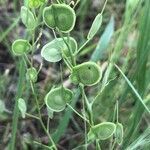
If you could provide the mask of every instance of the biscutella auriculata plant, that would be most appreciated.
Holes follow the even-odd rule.
[[[26,67],[26,79],[30,84],[38,114],[38,120],[40,123],[51,144],[50,149],[58,149],[54,141],[49,132],[44,124],[41,114],[40,106],[37,95],[35,89],[35,85],[38,80],[38,75],[41,67],[34,66],[33,60],[32,58],[38,44],[39,37],[34,36],[36,32],[37,34],[39,28],[47,28],[47,31],[53,31],[54,39],[50,41],[46,41],[46,44],[41,43],[41,58],[48,63],[64,63],[69,70],[69,74],[68,78],[74,86],[79,87],[82,97],[83,110],[82,114],[76,111],[71,105],[74,100],[74,90],[63,85],[63,73],[61,70],[62,81],[47,92],[43,98],[44,104],[49,112],[48,114],[58,113],[65,110],[67,107],[76,113],[79,117],[85,121],[88,131],[86,135],[88,138],[88,142],[92,142],[96,141],[99,146],[99,141],[108,139],[114,135],[116,136],[116,141],[120,144],[123,138],[123,126],[119,123],[115,124],[115,123],[106,121],[95,125],[93,118],[93,103],[87,99],[87,95],[85,91],[85,87],[91,87],[101,83],[102,74],[102,70],[99,64],[95,62],[90,61],[82,62],[77,62],[77,58],[84,47],[97,33],[102,23],[102,12],[98,14],[95,18],[87,35],[87,41],[83,45],[79,47],[78,43],[74,37],[70,36],[74,29],[76,22],[76,15],[75,8],[70,5],[57,0],[57,3],[49,3],[49,1],[43,0],[29,0],[28,6],[22,6],[21,11],[21,19],[23,24],[27,31],[28,35],[22,39],[18,39],[12,43],[12,51],[14,55],[23,59]],[[23,118],[24,118],[28,115],[27,110],[26,101],[22,98],[18,98],[18,106]],[[42,11],[42,17],[38,15],[38,11]]]

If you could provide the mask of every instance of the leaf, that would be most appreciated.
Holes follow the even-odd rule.
[[[29,30],[33,30],[36,26],[36,22],[35,18],[33,14],[27,7],[23,6],[21,8],[21,18],[23,23]]]
[[[21,113],[23,119],[24,117],[25,119],[25,115],[27,110],[26,104],[24,100],[25,99],[19,98],[18,101],[18,107]]]
[[[114,32],[114,17],[111,17],[111,18],[106,28],[99,41],[96,48],[91,57],[91,60],[96,62],[100,60],[101,59],[102,59],[103,54],[107,48],[111,39],[112,36]]]
[[[89,40],[93,38],[96,34],[100,28],[102,23],[102,14],[98,14],[95,18],[89,31],[87,38]]]
[[[130,88],[131,88],[138,99],[141,103],[144,108],[146,109],[149,114],[150,114],[150,110],[149,109],[146,105],[137,91],[129,80],[122,71],[116,64],[115,66],[124,78],[128,84]]]
[[[98,124],[92,127],[91,128],[89,132],[88,133],[88,140],[95,140],[93,139],[105,140],[112,136],[115,131],[116,127],[116,125],[114,123],[110,122],[105,122]]]

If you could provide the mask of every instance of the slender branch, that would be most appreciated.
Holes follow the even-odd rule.
[[[90,124],[88,119],[87,118],[83,116],[75,110],[72,106],[67,103],[68,106],[81,118],[89,124]]]
[[[38,113],[39,117],[39,120],[43,129],[47,135],[52,144],[53,147],[54,145],[55,150],[57,150],[57,148],[49,132],[49,130],[48,132],[42,120],[42,117],[40,111],[40,107],[38,101],[37,96],[35,92],[33,83],[31,80],[30,83],[33,95],[35,99]]]

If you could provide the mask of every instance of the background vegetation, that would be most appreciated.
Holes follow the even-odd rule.
[[[123,123],[124,131],[124,136],[122,146],[115,144],[114,149],[142,150],[146,150],[150,149],[150,118],[149,114],[141,102],[142,101],[150,110],[150,21],[150,0],[108,0],[103,15],[103,21],[100,30],[93,40],[89,42],[78,56],[77,61],[79,63],[91,60],[97,62],[101,66],[103,73],[103,77],[100,83],[96,86],[85,89],[89,100],[92,100],[98,93],[97,101],[94,104],[94,122],[99,123],[105,121],[115,121],[114,116],[116,101],[119,103],[119,122]],[[27,112],[36,116],[36,106],[34,100],[34,96],[31,91],[30,84],[26,82],[24,69],[19,73],[19,68],[21,60],[13,56],[11,49],[12,42],[19,37],[24,37],[26,33],[24,25],[20,22],[20,9],[22,5],[26,3],[26,0],[0,0],[0,149],[8,149],[12,136],[12,119],[15,101],[16,97],[23,97],[27,105]],[[48,41],[54,40],[53,32],[45,26],[35,33],[36,37],[41,35],[33,57],[35,67],[39,67],[43,61],[43,66],[39,74],[35,89],[40,104],[42,117],[45,125],[49,128],[53,139],[60,150],[79,149],[83,149],[84,141],[84,123],[71,109],[67,108],[62,113],[54,113],[53,119],[48,119],[47,111],[43,103],[45,95],[54,85],[59,85],[61,81],[59,63],[48,63],[42,60],[40,55],[41,47]],[[46,149],[45,145],[49,144],[48,138],[43,131],[39,122],[30,116],[23,119],[19,112],[19,120],[17,130],[16,143],[15,148],[19,150],[38,149]],[[81,0],[75,9],[77,17],[77,21],[74,29],[70,34],[77,40],[79,48],[86,40],[87,34],[95,17],[102,9],[104,4],[104,0]],[[71,88],[75,94],[75,98],[72,102],[72,107],[81,113],[82,109],[81,96],[79,90],[70,82],[68,69],[64,65],[63,74],[63,84],[67,87]],[[112,148],[112,138],[108,140],[100,142],[101,148],[106,149]],[[108,83],[101,94],[98,94],[103,85],[103,83]],[[18,80],[23,83],[23,88],[19,88]],[[90,144],[89,149],[96,149],[94,144]],[[114,63],[118,65],[122,72],[113,65]],[[18,75],[23,74],[20,80]]]

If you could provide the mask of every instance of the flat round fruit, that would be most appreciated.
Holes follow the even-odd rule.
[[[72,91],[68,89],[61,86],[62,87],[60,87],[53,89],[46,95],[45,100],[46,106],[53,111],[58,112],[59,112],[65,109],[67,103],[70,103],[73,97],[73,95]]]
[[[31,50],[31,45],[30,44],[27,40],[19,39],[15,41],[14,41],[12,45],[12,50],[14,54],[14,55],[18,56],[26,54],[30,52]]]

